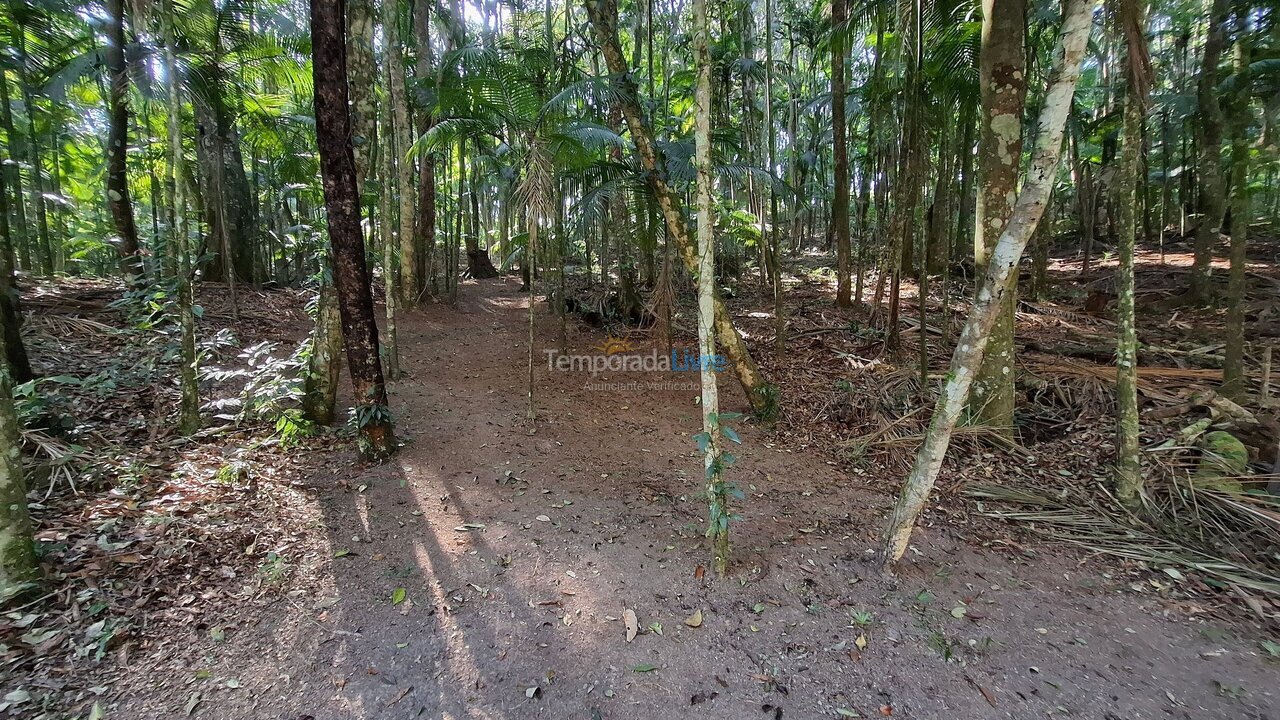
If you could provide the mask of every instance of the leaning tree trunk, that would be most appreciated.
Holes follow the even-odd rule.
[[[1017,189],[1023,144],[1022,120],[1026,91],[1026,59],[1024,46],[1027,23],[1025,0],[984,0],[982,44],[979,68],[981,113],[977,160],[978,174],[981,182],[977,197],[974,246],[976,268],[981,274],[996,242],[1010,218]],[[1002,295],[1002,308],[992,332],[982,367],[973,383],[970,405],[976,420],[1006,433],[1012,433],[1015,397],[1014,328],[1017,278],[1015,274],[1008,292]]]
[[[585,4],[608,68],[620,87],[617,98],[646,174],[646,178],[662,212],[670,238],[675,240],[682,261],[691,275],[696,275],[698,264],[696,249],[690,238],[680,197],[667,184],[664,158],[656,145],[639,103],[636,84],[628,69],[617,34],[617,0],[585,0]],[[716,334],[754,412],[767,416],[776,412],[777,399],[773,387],[765,381],[737,330],[727,309],[717,294],[715,298],[715,316]]]
[[[1125,78],[1126,89],[1123,125],[1123,139],[1117,171],[1119,196],[1117,200],[1119,233],[1116,283],[1118,299],[1118,325],[1116,403],[1117,426],[1115,484],[1117,500],[1128,506],[1135,506],[1140,502],[1143,483],[1141,469],[1137,396],[1137,338],[1134,293],[1134,254],[1137,234],[1138,180],[1143,139],[1142,132],[1150,73],[1146,44],[1142,0],[1119,0],[1118,22],[1125,42],[1126,67]]]
[[[848,30],[844,27],[847,13],[847,0],[832,0],[831,13],[832,32],[831,47],[831,105],[834,163],[834,198],[832,212],[837,258],[837,290],[835,302],[837,307],[845,308],[853,306],[851,286],[851,255],[849,229],[849,217],[850,189],[847,144],[845,56],[845,40]]]
[[[119,239],[118,249],[121,272],[128,280],[135,281],[141,279],[142,267],[138,237],[128,185],[126,158],[127,154],[129,114],[128,97],[129,78],[125,51],[124,0],[108,0],[108,44],[106,50],[106,64],[110,80],[107,150],[107,188],[108,204]]]
[[[914,524],[935,483],[956,424],[963,409],[992,330],[1003,307],[1003,299],[1017,271],[1021,254],[1046,208],[1061,153],[1064,126],[1070,108],[1092,22],[1092,13],[1096,0],[1067,0],[1064,6],[1063,21],[1056,51],[1057,63],[1050,78],[1039,117],[1037,141],[1024,184],[1011,215],[987,259],[982,285],[952,357],[950,370],[910,474],[887,524],[881,561],[887,567],[901,558],[907,547]]]
[[[360,435],[360,452],[365,459],[382,460],[394,452],[395,443],[381,363],[369,273],[365,261],[365,246],[360,226],[360,205],[351,137],[351,121],[348,111],[348,87],[343,0],[313,0],[311,22],[313,49],[313,76],[317,142],[328,217],[328,228],[338,306],[346,352],[356,403],[356,422]]]
[[[1224,195],[1221,166],[1222,162],[1221,154],[1223,117],[1218,98],[1218,68],[1225,43],[1223,26],[1231,6],[1230,0],[1213,0],[1209,14],[1201,68],[1197,78],[1198,125],[1200,135],[1195,139],[1198,150],[1196,173],[1200,188],[1199,219],[1196,234],[1189,300],[1197,304],[1204,302],[1208,295],[1211,264],[1214,248],[1218,241],[1224,210]]]

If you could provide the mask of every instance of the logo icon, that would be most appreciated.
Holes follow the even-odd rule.
[[[610,356],[618,354],[628,353],[634,351],[638,346],[625,338],[609,336],[599,344],[595,348],[605,355]]]

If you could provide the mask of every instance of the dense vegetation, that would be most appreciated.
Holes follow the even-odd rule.
[[[612,329],[652,327],[669,348],[683,300],[695,291],[699,352],[725,355],[730,373],[701,373],[702,450],[715,571],[726,572],[735,499],[733,396],[718,393],[732,375],[757,423],[776,421],[784,402],[758,356],[788,357],[788,298],[801,264],[816,263],[833,288],[824,301],[848,331],[868,329],[893,363],[918,369],[919,387],[937,404],[883,538],[883,564],[901,559],[958,427],[985,427],[998,444],[1020,436],[1016,317],[1023,299],[1042,300],[1055,292],[1049,268],[1055,253],[1079,259],[1081,278],[1106,265],[1110,280],[1088,286],[1089,313],[1115,313],[1114,343],[1102,350],[1114,369],[1115,456],[1105,495],[1125,513],[1145,513],[1135,255],[1184,253],[1186,275],[1161,309],[1222,312],[1219,400],[1235,408],[1256,405],[1271,353],[1249,339],[1249,240],[1271,238],[1280,210],[1280,27],[1274,6],[1242,0],[1019,0],[875,2],[585,0],[583,4],[404,0],[9,1],[0,14],[7,50],[0,58],[0,316],[6,372],[0,374],[0,501],[0,587],[12,595],[38,582],[12,393],[36,375],[24,349],[21,288],[39,278],[119,278],[125,306],[169,334],[163,382],[180,389],[164,412],[184,436],[212,423],[195,298],[199,288],[224,287],[236,319],[244,288],[295,288],[315,298],[311,336],[296,361],[300,389],[266,419],[298,435],[336,422],[342,362],[353,383],[351,423],[364,459],[386,461],[398,448],[387,388],[401,373],[396,321],[428,304],[457,304],[460,282],[519,274],[529,298],[527,419],[538,422],[535,365],[545,344],[566,347],[568,327],[579,319]],[[772,338],[746,337],[725,299],[750,292],[769,313]],[[538,313],[555,318],[556,338],[535,338]],[[1247,587],[1280,588],[1274,577]]]

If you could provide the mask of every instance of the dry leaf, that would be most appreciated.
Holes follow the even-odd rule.
[[[684,622],[688,627],[695,628],[702,626],[703,620],[702,611],[699,609],[692,615],[684,620]]]
[[[624,610],[623,618],[626,629],[626,642],[632,642],[635,638],[639,630],[638,619],[634,610],[628,608]]]
[[[855,644],[859,650],[864,650],[867,646],[868,642],[864,634],[860,634],[855,641]]]

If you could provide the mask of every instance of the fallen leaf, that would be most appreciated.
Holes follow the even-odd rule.
[[[407,590],[402,587],[398,587],[393,592],[391,596],[391,601],[393,605],[398,605],[403,602],[404,602],[407,596]]]
[[[692,615],[684,620],[685,625],[691,628],[696,628],[701,626],[703,622],[703,618],[702,611],[699,609]]]
[[[634,610],[628,608],[624,610],[623,618],[626,629],[626,642],[632,642],[635,638],[639,629],[637,616]]]
[[[644,673],[651,672],[657,669],[657,665],[647,664],[638,664],[632,668],[634,672],[640,673]]]
[[[893,715],[893,710],[892,706],[888,705],[882,705],[879,709],[880,714],[885,717],[889,717]]]
[[[855,644],[859,650],[864,650],[867,646],[868,642],[864,634],[860,634],[855,640]]]

